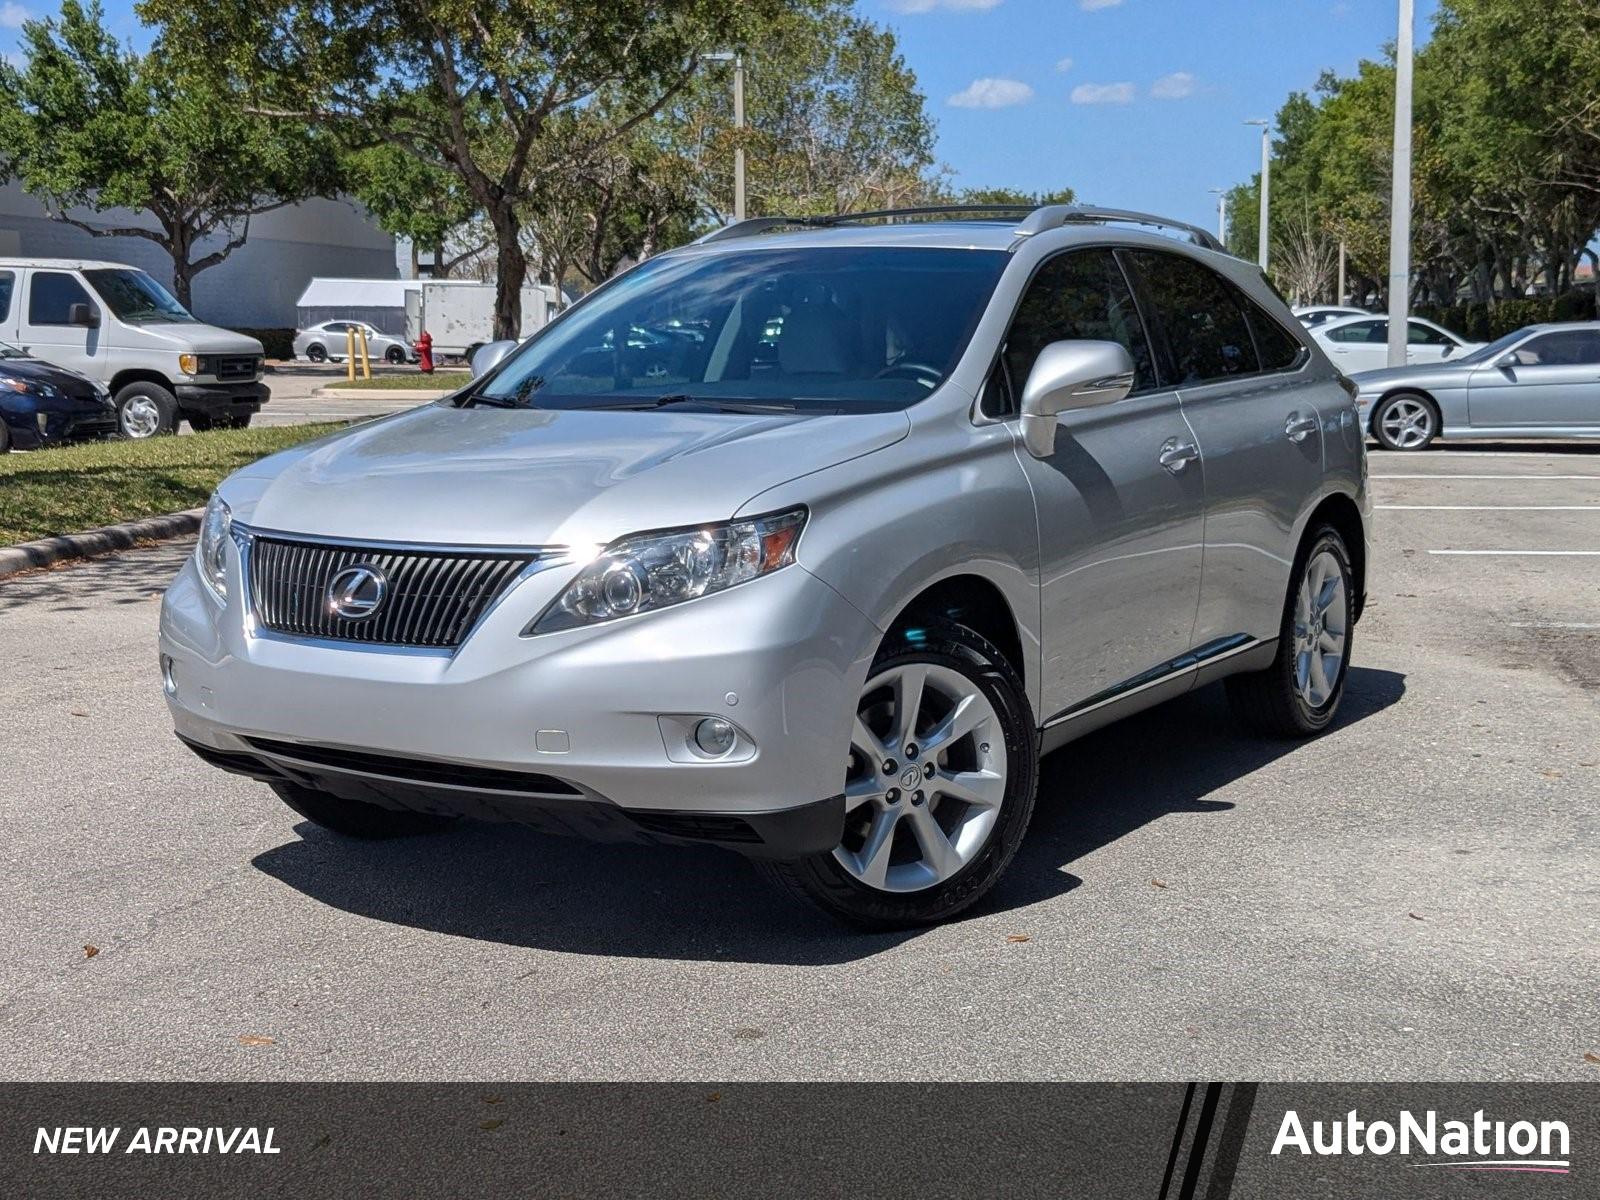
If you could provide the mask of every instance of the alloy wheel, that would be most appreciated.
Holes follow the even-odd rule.
[[[141,439],[153,436],[159,430],[161,418],[160,410],[154,399],[141,395],[130,398],[121,408],[121,424],[124,434],[130,438]]]
[[[991,836],[1007,789],[1005,733],[994,705],[975,682],[954,669],[930,663],[907,663],[874,675],[863,692],[852,734],[846,781],[846,830],[834,858],[856,880],[879,891],[906,893],[933,887],[954,876],[976,858]]]
[[[1334,695],[1346,664],[1348,606],[1345,573],[1338,559],[1330,550],[1322,549],[1307,563],[1297,595],[1294,622],[1295,654],[1295,687],[1304,702],[1312,709],[1321,709]]]
[[[1434,414],[1432,408],[1423,401],[1404,397],[1392,401],[1386,408],[1381,419],[1381,426],[1388,440],[1399,449],[1416,449],[1426,444],[1434,434]]]

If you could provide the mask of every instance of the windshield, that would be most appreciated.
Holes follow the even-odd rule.
[[[1504,336],[1456,360],[1461,363],[1480,363],[1494,361],[1527,336],[1528,330],[1522,329]]]
[[[85,276],[99,295],[118,317],[124,321],[197,322],[195,318],[163,287],[144,272],[130,269],[92,269],[83,271]]]
[[[1009,257],[1002,252],[920,247],[810,247],[667,256],[649,261],[602,290],[515,353],[466,401],[557,408],[650,408],[671,405],[820,411],[883,411],[907,407],[938,387],[958,361]]]

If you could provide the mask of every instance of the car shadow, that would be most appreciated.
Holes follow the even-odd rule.
[[[722,850],[594,844],[539,834],[513,825],[471,825],[446,835],[372,843],[353,842],[302,822],[297,839],[261,853],[252,862],[259,870],[321,903],[364,917],[448,935],[560,952],[622,957],[801,965],[840,964],[870,957],[918,935],[917,931],[881,934],[851,932],[758,878],[753,866]],[[1093,851],[1169,814],[1227,812],[1234,804],[1208,798],[1214,792],[1294,751],[1298,743],[1242,735],[1228,712],[1220,687],[1210,687],[1094,733],[1045,758],[1033,827],[1002,882],[973,912],[1004,912],[1058,897],[1082,884],[1067,868]],[[1406,690],[1402,674],[1352,667],[1337,727],[1348,727],[1397,702]]]
[[[184,538],[146,547],[138,547],[87,560],[67,560],[59,566],[35,569],[0,579],[0,613],[11,607],[38,606],[56,612],[76,612],[96,610],[109,603],[119,605],[148,604],[158,601],[193,549],[193,538]]]

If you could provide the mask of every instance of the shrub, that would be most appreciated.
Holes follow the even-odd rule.
[[[234,331],[255,338],[263,343],[265,356],[270,359],[293,359],[293,341],[296,331],[291,328],[240,328]]]

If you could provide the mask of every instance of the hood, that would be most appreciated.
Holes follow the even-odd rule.
[[[78,399],[96,399],[101,395],[94,382],[82,374],[39,359],[27,358],[0,358],[0,377],[9,376],[52,385],[66,397]]]
[[[264,345],[255,338],[211,325],[193,322],[165,322],[147,321],[126,323],[124,328],[137,332],[149,341],[169,345],[177,352],[190,352],[200,354],[239,354],[264,355]]]
[[[903,412],[826,415],[468,409],[432,404],[339,433],[262,460],[231,477],[221,489],[237,520],[264,529],[361,540],[494,545],[584,545],[609,542],[625,534],[728,519],[749,499],[779,483],[889,446],[907,436],[910,422]]]
[[[1380,390],[1394,384],[1402,383],[1415,386],[1448,386],[1459,383],[1482,364],[1465,364],[1458,359],[1453,362],[1417,364],[1353,373],[1348,377],[1364,392]]]

